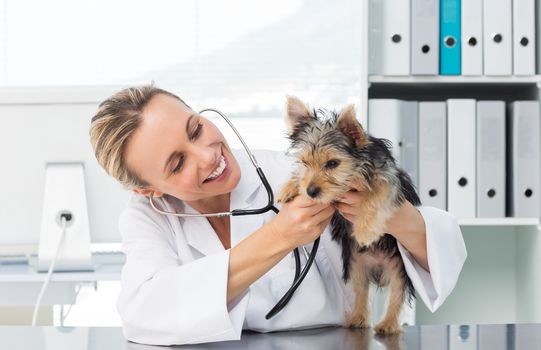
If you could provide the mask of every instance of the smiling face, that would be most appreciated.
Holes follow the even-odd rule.
[[[183,200],[196,209],[210,206],[217,198],[230,193],[240,181],[240,168],[223,135],[212,122],[192,110],[180,101],[167,95],[160,94],[151,98],[143,110],[141,124],[129,139],[124,155],[127,166],[143,180],[151,185],[145,189],[137,189],[133,191],[143,195],[150,195],[153,190],[155,196],[160,196],[165,193]]]

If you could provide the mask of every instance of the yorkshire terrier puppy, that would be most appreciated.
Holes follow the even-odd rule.
[[[378,287],[390,286],[389,301],[385,316],[374,328],[378,334],[400,334],[399,314],[405,301],[411,302],[415,291],[407,274],[394,237],[385,232],[386,222],[406,200],[415,205],[420,205],[420,201],[408,174],[397,166],[390,150],[391,145],[388,140],[374,137],[368,134],[356,119],[354,105],[349,105],[339,113],[327,111],[323,109],[311,110],[297,98],[288,97],[286,121],[290,143],[288,153],[295,156],[298,165],[294,170],[291,178],[280,191],[277,197],[278,202],[286,203],[302,193],[321,203],[332,203],[352,189],[351,183],[361,180],[367,190],[356,222],[352,223],[336,212],[332,219],[332,239],[342,245],[343,279],[346,283],[351,277],[355,294],[355,306],[345,319],[347,327],[370,327],[369,304],[369,286],[372,282]]]

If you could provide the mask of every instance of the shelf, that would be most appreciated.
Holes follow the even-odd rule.
[[[541,84],[541,75],[529,76],[390,76],[372,75],[367,77],[370,84],[453,84],[531,84]]]
[[[540,224],[540,220],[537,218],[468,218],[464,219],[458,219],[459,226],[537,226]]]

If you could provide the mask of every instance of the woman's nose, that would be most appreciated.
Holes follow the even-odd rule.
[[[199,161],[199,167],[202,169],[209,170],[213,170],[218,160],[216,155],[216,151],[210,147],[206,146],[208,147],[198,147],[196,156]]]

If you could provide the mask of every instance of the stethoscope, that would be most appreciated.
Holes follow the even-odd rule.
[[[200,111],[199,114],[207,111],[211,111],[220,115],[229,125],[241,142],[249,157],[268,194],[268,202],[265,207],[258,209],[237,209],[227,212],[205,214],[195,213],[176,213],[163,211],[157,208],[153,201],[153,192],[149,197],[151,207],[160,214],[182,217],[218,217],[229,216],[256,215],[265,213],[271,210],[278,214],[279,210],[274,205],[273,191],[258,163],[241,136],[229,119],[221,112],[215,109],[208,108]],[[320,238],[318,237],[314,242],[311,252],[307,258],[307,262],[302,271],[300,271],[300,257],[298,248],[294,248],[294,254],[296,267],[294,280],[290,288],[271,310],[264,316],[267,320],[271,318],[283,309],[290,300],[296,290],[306,276],[315,258],[319,244]]]

